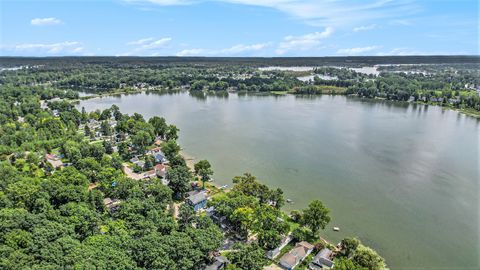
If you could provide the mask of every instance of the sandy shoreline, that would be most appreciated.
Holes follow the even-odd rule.
[[[180,155],[185,159],[187,167],[191,169],[193,172],[194,168],[195,158],[187,153],[183,150],[180,150]]]

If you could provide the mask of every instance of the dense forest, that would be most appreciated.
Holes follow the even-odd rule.
[[[262,269],[265,265],[282,263],[287,253],[305,245],[312,254],[302,259],[297,268],[304,269],[316,260],[312,256],[325,250],[332,252],[328,259],[335,263],[334,269],[385,269],[385,262],[375,251],[365,246],[356,238],[347,238],[337,245],[326,242],[320,237],[330,220],[329,209],[319,200],[314,200],[305,209],[286,214],[281,208],[286,202],[281,189],[268,187],[249,173],[234,178],[232,189],[227,191],[209,184],[214,169],[206,159],[188,167],[178,144],[179,129],[160,116],[147,119],[136,113],[132,115],[123,114],[116,105],[103,111],[78,111],[72,103],[80,97],[76,87],[85,87],[97,93],[124,85],[137,88],[141,84],[181,86],[190,82],[192,89],[201,79],[220,88],[223,81],[230,86],[241,79],[226,77],[226,81],[214,75],[241,71],[241,74],[252,74],[252,82],[244,85],[273,85],[280,81],[290,87],[302,83],[286,73],[277,71],[264,74],[255,69],[236,66],[206,67],[181,66],[157,68],[149,67],[107,67],[102,63],[87,64],[70,60],[69,64],[62,67],[55,64],[1,71],[0,80],[0,269],[205,269],[219,262],[227,264],[226,269]],[[267,254],[278,247],[287,236],[291,240],[276,258],[269,258]]]

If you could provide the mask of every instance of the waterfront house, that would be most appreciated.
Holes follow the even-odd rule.
[[[158,163],[165,163],[167,161],[163,153],[162,152],[158,152],[160,153],[157,153],[153,155],[155,159],[155,162]]]
[[[202,190],[203,191],[193,191],[188,193],[189,195],[186,200],[187,203],[193,207],[195,211],[199,211],[204,208],[206,207],[207,199],[206,192]]]
[[[298,243],[297,243],[295,247],[290,251],[283,256],[282,257],[279,262],[282,267],[288,270],[294,269],[297,265],[307,257],[313,250],[314,246],[307,242],[303,241]]]
[[[334,262],[332,261],[332,257],[333,253],[330,249],[326,248],[324,248],[315,256],[313,260],[309,265],[309,269],[314,270],[326,269],[330,269],[334,267]]]
[[[151,149],[148,151],[147,152],[148,155],[152,155],[157,163],[165,163],[167,161],[164,154],[159,147],[157,147],[152,149]]]

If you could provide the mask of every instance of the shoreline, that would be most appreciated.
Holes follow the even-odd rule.
[[[230,188],[223,188],[223,189],[216,183],[212,181],[210,182],[206,182],[205,185],[205,189],[210,193],[214,193],[209,196],[211,197],[220,193],[228,193],[230,190]],[[194,171],[194,165],[196,158],[186,153],[184,149],[183,149],[178,153],[185,159],[187,167],[191,170]],[[323,241],[325,243],[334,247],[337,247],[338,244],[336,244],[332,243],[331,239],[328,239],[327,235],[324,234],[323,236],[319,236],[319,240]],[[280,211],[283,212],[286,216],[290,218],[290,213],[288,213],[284,208]],[[299,211],[302,209],[293,209]]]
[[[423,105],[430,106],[435,106],[440,108],[449,110],[457,112],[464,115],[478,119],[480,119],[480,112],[472,108],[456,108],[449,106],[443,106],[438,104],[420,101],[412,101],[412,102],[396,100],[388,100],[384,98],[375,97],[371,98],[360,97],[353,95],[348,95],[344,93],[323,93],[319,94],[308,94],[314,96],[335,96],[356,97],[361,99],[377,101],[387,101],[395,103],[402,103]],[[72,103],[78,103],[82,101],[107,97],[130,94],[140,94],[148,92],[153,93],[162,93],[163,91],[188,92],[188,90],[176,89],[169,90],[165,89],[153,90],[143,90],[132,91],[112,92],[108,92],[101,94],[95,94],[90,96],[82,97],[75,99],[69,101]],[[297,96],[302,94],[293,93],[290,89],[289,91],[280,91],[258,92],[242,92],[238,91],[230,92],[237,94],[262,95],[283,96],[290,95]]]

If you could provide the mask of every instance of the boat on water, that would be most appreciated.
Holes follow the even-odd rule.
[[[294,202],[290,199],[286,199],[286,202],[288,203],[292,203]]]
[[[337,232],[341,229],[339,227],[333,227],[333,231]]]

